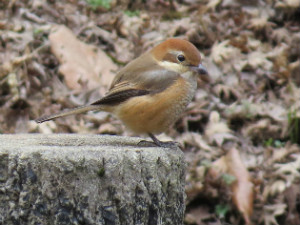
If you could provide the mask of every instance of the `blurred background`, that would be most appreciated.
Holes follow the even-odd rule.
[[[105,94],[116,72],[130,61],[155,45],[171,37],[187,39],[197,47],[203,56],[203,63],[209,72],[211,79],[209,85],[199,82],[196,96],[180,120],[164,134],[158,137],[162,140],[175,140],[181,144],[187,160],[186,189],[186,206],[185,225],[253,224],[272,225],[299,225],[300,199],[300,38],[300,0],[184,0],[178,1],[168,0],[61,0],[42,0],[22,1],[0,1],[0,133],[83,133],[133,136],[115,117],[103,112],[96,112],[59,119],[38,125],[33,120],[44,114],[49,114],[95,101]]]

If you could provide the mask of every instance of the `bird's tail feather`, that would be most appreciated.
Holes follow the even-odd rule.
[[[46,121],[52,120],[61,117],[63,117],[71,115],[83,113],[94,110],[100,110],[101,108],[99,106],[95,105],[84,105],[86,106],[82,106],[72,109],[71,109],[61,112],[47,116],[43,116],[35,120],[38,123],[42,123]]]

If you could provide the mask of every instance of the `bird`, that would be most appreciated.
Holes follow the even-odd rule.
[[[61,117],[93,111],[104,111],[112,114],[122,121],[125,127],[137,134],[147,134],[152,140],[152,145],[160,147],[170,147],[171,142],[165,142],[161,141],[155,136],[164,132],[175,122],[178,120],[189,104],[194,96],[197,88],[197,82],[198,78],[206,82],[209,81],[207,69],[203,66],[200,53],[196,47],[189,41],[177,38],[170,38],[157,45],[151,49],[130,62],[118,72],[114,78],[108,91],[102,98],[90,104],[71,109],[47,116],[43,116],[35,120],[38,124]],[[145,141],[140,141],[141,145],[151,142]]]

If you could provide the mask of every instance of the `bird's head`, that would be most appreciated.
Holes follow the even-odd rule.
[[[154,58],[158,63],[158,64],[167,69],[177,72],[181,74],[190,71],[194,74],[198,74],[200,78],[204,81],[208,81],[208,73],[206,69],[202,64],[201,58],[200,54],[198,50],[193,44],[188,41],[179,39],[172,38],[165,41],[153,48],[151,52]]]

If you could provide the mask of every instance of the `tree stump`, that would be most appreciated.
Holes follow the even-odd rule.
[[[47,135],[37,134],[19,134],[17,135],[0,135],[0,224],[7,225],[20,224],[63,225],[78,224],[92,225],[101,224],[122,225],[147,224],[151,225],[164,224],[183,224],[185,206],[184,202],[185,166],[184,156],[180,149],[171,149],[150,147],[145,149],[136,145],[142,139],[136,138],[96,135],[58,134]]]

